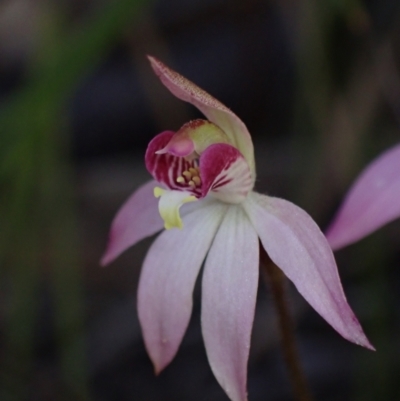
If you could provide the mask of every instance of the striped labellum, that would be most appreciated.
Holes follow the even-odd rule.
[[[211,128],[209,122],[199,123],[204,120],[196,120],[191,129],[184,126],[185,132],[183,136],[180,132],[165,131],[156,136],[149,144],[146,152],[145,159],[147,169],[157,182],[163,184],[163,188],[156,187],[154,194],[160,198],[159,205],[160,214],[164,221],[167,229],[175,227],[182,228],[182,221],[179,214],[179,208],[185,203],[204,198],[209,195],[223,202],[231,204],[241,203],[252,189],[254,184],[250,168],[240,151],[231,145],[221,129],[213,124]],[[200,126],[202,136],[197,134]],[[203,135],[208,135],[205,141]],[[226,142],[218,142],[222,139]]]

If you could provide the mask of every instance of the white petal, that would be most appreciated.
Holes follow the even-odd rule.
[[[181,230],[175,229],[164,232],[155,240],[146,257],[141,274],[138,291],[138,312],[147,350],[158,373],[174,358],[187,327],[190,318],[192,307],[192,294],[197,275],[219,225],[225,213],[226,206],[220,203],[208,203],[203,207],[192,212],[183,218],[185,227]]]
[[[208,358],[214,374],[220,384],[232,401],[246,401],[247,365],[257,292],[259,264],[259,248],[258,237],[241,206],[230,206],[218,231],[206,261],[202,286],[202,329]]]
[[[272,260],[295,285],[298,290],[314,309],[346,339],[362,346],[373,349],[353,312],[348,304],[342,288],[335,260],[331,249],[325,237],[317,225],[306,212],[290,202],[281,199],[269,197],[255,193],[251,193],[243,205],[260,237],[263,246]]]

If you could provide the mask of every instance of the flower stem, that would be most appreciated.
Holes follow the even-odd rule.
[[[312,396],[308,387],[305,376],[301,367],[294,331],[294,325],[289,310],[286,294],[286,285],[285,278],[281,270],[274,264],[265,251],[260,243],[260,253],[261,265],[266,272],[265,276],[271,290],[272,295],[278,314],[278,320],[284,357],[289,372],[289,376],[295,396],[298,401],[312,401]]]

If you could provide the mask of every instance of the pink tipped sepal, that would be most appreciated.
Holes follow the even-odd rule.
[[[332,249],[337,250],[355,242],[365,237],[389,222],[400,217],[400,144],[385,152],[371,163],[361,174],[348,193],[337,215],[327,231],[327,237]]]
[[[163,228],[163,221],[158,212],[158,201],[153,194],[154,189],[158,183],[154,181],[150,181],[137,189],[128,199],[119,210],[112,223],[109,235],[109,239],[106,251],[103,256],[100,263],[104,266],[110,263],[128,248],[144,238],[152,235],[159,231]]]

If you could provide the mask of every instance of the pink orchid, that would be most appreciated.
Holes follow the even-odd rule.
[[[310,216],[300,208],[287,201],[253,192],[255,177],[255,166],[252,140],[243,122],[225,106],[198,87],[154,58],[149,57],[152,67],[162,82],[176,97],[197,107],[208,119],[189,122],[176,132],[166,131],[156,136],[149,144],[145,158],[147,168],[155,180],[143,185],[124,204],[113,221],[107,250],[102,260],[103,265],[108,264],[125,250],[142,239],[166,228],[153,243],[145,259],[138,288],[138,312],[146,347],[157,373],[166,367],[176,354],[189,322],[192,309],[192,294],[195,282],[204,259],[205,265],[202,280],[202,304],[201,317],[203,337],[210,366],[216,378],[232,401],[243,401],[247,400],[246,387],[247,365],[257,292],[259,268],[259,239],[271,259],[286,275],[315,310],[346,339],[362,346],[373,349],[346,300],[331,249],[325,237]]]
[[[339,211],[327,231],[327,238],[332,248],[336,250],[358,241],[381,227],[387,223],[395,219],[400,217],[400,144],[385,152],[368,165],[357,179],[348,193]]]

